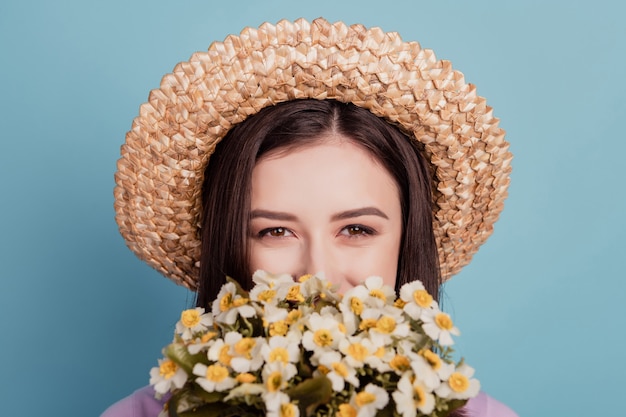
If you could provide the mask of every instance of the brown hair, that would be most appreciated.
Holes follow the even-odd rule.
[[[203,203],[202,240],[197,306],[207,307],[215,298],[227,275],[235,279],[246,289],[252,288],[247,246],[252,170],[259,159],[272,151],[312,145],[327,133],[340,134],[369,151],[393,177],[399,187],[403,221],[403,229],[395,291],[405,283],[419,279],[437,300],[441,281],[437,250],[433,232],[432,195],[429,168],[420,152],[418,142],[406,136],[399,129],[368,111],[352,104],[329,100],[306,99],[286,102],[263,109],[230,130],[217,147],[205,172],[202,194]]]

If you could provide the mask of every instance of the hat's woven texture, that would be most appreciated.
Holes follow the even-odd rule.
[[[511,156],[501,128],[484,98],[477,96],[474,86],[465,82],[462,74],[415,42],[403,42],[397,33],[317,19],[311,23],[302,19],[244,29],[239,36],[229,36],[222,42],[214,42],[207,51],[197,53],[163,77],[160,88],[151,91],[148,101],[142,105],[122,148],[116,175],[115,201],[116,217],[121,233],[132,251],[170,279],[192,289],[197,287],[200,253],[201,189],[204,171],[214,147],[233,126],[265,107],[284,101],[304,98],[335,99],[365,108],[394,124],[423,144],[425,156],[433,164],[435,197],[434,225],[443,277],[447,279],[465,266],[491,233],[507,194]]]

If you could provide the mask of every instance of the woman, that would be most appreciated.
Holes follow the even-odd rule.
[[[321,272],[347,290],[368,275],[378,275],[397,287],[418,277],[436,298],[440,284],[463,267],[491,232],[505,198],[511,157],[503,133],[483,100],[460,74],[415,43],[403,43],[396,34],[317,19],[311,24],[303,20],[244,30],[240,35],[212,45],[208,53],[197,54],[164,77],[161,88],[152,92],[127,137],[118,166],[116,196],[117,222],[131,250],[173,281],[198,291],[197,306],[208,306],[229,274],[249,289],[254,269],[296,275]],[[162,404],[145,388],[110,408],[104,415],[157,415]],[[469,402],[461,414],[480,416],[515,416],[503,405],[483,394]]]

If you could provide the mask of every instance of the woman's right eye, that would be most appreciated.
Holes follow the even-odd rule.
[[[267,228],[262,230],[258,233],[259,237],[264,237],[266,236],[279,238],[291,236],[292,234],[288,229],[281,227],[276,227],[272,228]]]

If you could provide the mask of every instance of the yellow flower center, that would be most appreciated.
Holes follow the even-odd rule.
[[[302,312],[299,310],[293,310],[289,312],[287,316],[286,322],[290,325],[299,320],[302,316]]]
[[[378,289],[371,289],[369,295],[375,298],[377,298],[383,301],[386,301],[386,297],[383,291],[382,291]]]
[[[282,375],[280,371],[273,371],[268,377],[266,384],[267,389],[271,392],[275,392],[279,390],[281,386],[283,381],[282,379]]]
[[[394,318],[387,316],[382,316],[376,323],[376,330],[382,333],[388,334],[392,333],[395,329],[396,327],[396,323]]]
[[[316,331],[315,332],[313,338],[314,343],[318,345],[318,346],[325,347],[331,345],[333,341],[333,339],[330,331],[326,329],[320,329]]]
[[[207,367],[206,374],[206,378],[211,381],[215,382],[219,382],[227,378],[229,373],[227,368],[218,364],[214,364]]]
[[[351,297],[350,302],[350,308],[353,313],[357,315],[361,314],[363,310],[363,304],[361,300],[357,297]]]
[[[349,404],[341,404],[336,415],[336,417],[356,417],[357,413],[356,409]]]
[[[224,312],[231,308],[232,303],[232,299],[233,295],[231,293],[227,293],[221,298],[220,303],[220,311]]]
[[[233,299],[232,306],[235,307],[239,307],[246,304],[249,300],[245,298],[238,298],[234,300]]]
[[[224,365],[230,365],[232,358],[231,354],[230,356],[229,354],[230,346],[228,345],[224,345],[221,349],[218,356],[218,361]]]
[[[347,367],[343,364],[339,362],[336,362],[332,364],[333,370],[339,375],[344,378],[345,378],[349,375]]]
[[[317,369],[318,369],[318,371],[324,375],[327,375],[330,371],[327,367],[323,365],[319,365]]]
[[[264,290],[259,293],[258,298],[260,301],[268,303],[272,301],[272,300],[276,295],[276,291],[274,290]]]
[[[423,388],[419,386],[414,386],[414,399],[416,407],[421,407],[425,405],[426,401],[426,394]]]
[[[422,289],[413,292],[413,298],[416,304],[421,307],[425,308],[429,307],[432,303],[433,299],[431,295],[426,291]]]
[[[338,329],[341,333],[346,334],[347,330],[344,324],[342,323],[338,323]]]
[[[165,360],[160,364],[159,369],[159,371],[160,375],[166,379],[168,379],[172,378],[175,374],[177,370],[177,365],[172,361],[168,359],[169,360]]]
[[[410,369],[410,363],[409,359],[405,356],[401,355],[396,355],[390,362],[390,364],[391,368],[398,371],[403,372],[409,369]]]
[[[236,376],[236,381],[240,383],[251,383],[255,381],[257,379],[256,378],[253,374],[247,373],[243,373]]]
[[[382,358],[384,356],[385,352],[385,351],[384,347],[380,347],[375,351],[374,355],[379,358]]]
[[[402,309],[407,303],[403,300],[399,298],[395,300],[394,305],[396,307],[400,309]]]
[[[282,336],[286,335],[289,328],[285,321],[281,320],[270,324],[269,328],[269,332],[270,336]]]
[[[359,343],[350,344],[347,350],[348,354],[353,358],[359,361],[364,361],[364,360],[368,355],[368,349],[363,346],[363,345]]]
[[[188,328],[192,328],[199,324],[200,322],[200,314],[197,310],[193,309],[189,309],[184,311],[181,313],[181,322],[184,326]]]
[[[281,404],[280,411],[280,417],[295,417],[296,415],[296,411],[295,406],[291,403],[284,403],[286,404]]]
[[[361,321],[359,328],[361,330],[367,330],[371,328],[376,327],[377,322],[375,319],[369,318]]]
[[[206,343],[216,336],[217,336],[217,333],[215,332],[208,332],[204,334],[203,334],[200,339],[201,343]]]
[[[445,313],[438,313],[435,317],[435,322],[439,328],[446,330],[449,330],[453,328],[453,323],[449,315]]]
[[[440,369],[441,365],[441,358],[435,353],[429,350],[424,349],[419,351],[419,353],[430,365],[434,370],[436,370]]]
[[[256,341],[252,338],[247,337],[242,339],[235,343],[234,348],[235,352],[239,355],[244,357],[250,360],[252,356],[251,353],[252,349],[256,346]]]
[[[364,391],[357,393],[355,400],[356,404],[360,407],[362,407],[368,404],[370,404],[376,400],[376,396],[372,393]]]
[[[288,350],[282,347],[276,347],[270,352],[269,357],[269,361],[272,362],[276,362],[278,361],[283,363],[286,364],[289,362],[289,355]]]
[[[291,286],[286,297],[286,300],[294,302],[300,302],[298,303],[304,302],[304,298],[300,292],[300,287],[297,285]]]
[[[303,275],[298,278],[298,282],[300,283],[304,283],[305,282],[312,277],[312,274],[306,274],[304,275]]]
[[[469,387],[470,383],[468,378],[464,375],[458,372],[454,372],[448,379],[448,383],[451,389],[456,392],[459,393],[466,391]]]

